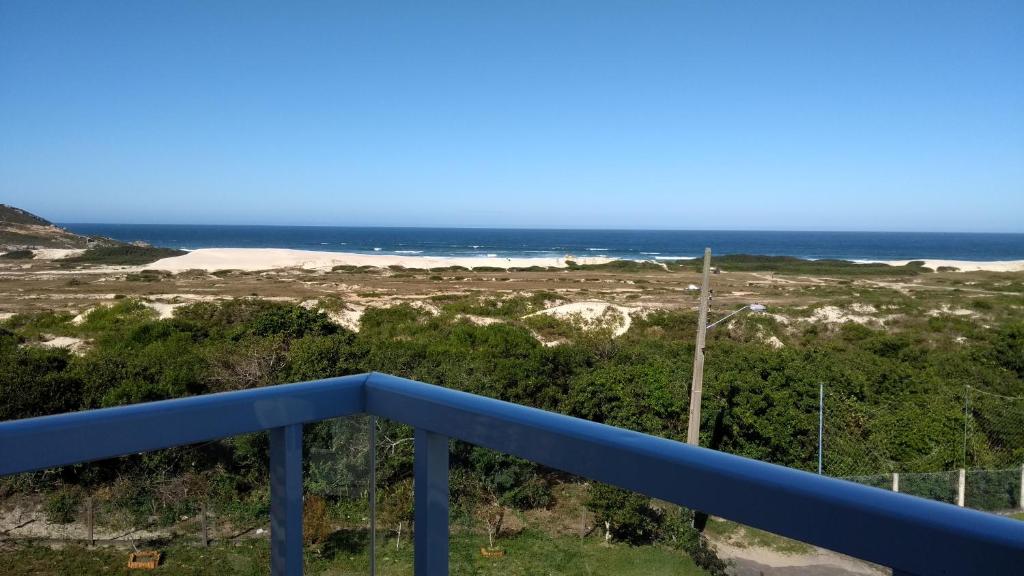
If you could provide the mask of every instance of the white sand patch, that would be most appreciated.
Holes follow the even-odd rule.
[[[459,314],[455,317],[458,319],[464,319],[478,326],[488,326],[490,325],[505,322],[502,319],[468,314]]]
[[[394,301],[391,306],[403,304],[407,304],[416,309],[426,312],[432,316],[436,316],[440,314],[439,308],[433,304],[429,302],[421,300],[414,300],[410,301]]]
[[[47,260],[57,260],[79,255],[84,253],[86,249],[40,249],[34,250],[34,259]]]
[[[994,261],[976,261],[958,260],[926,259],[923,266],[936,270],[940,267],[956,268],[960,272],[980,271],[1003,272],[1017,272],[1024,271],[1024,260]],[[858,260],[857,262],[867,263],[871,262],[887,264],[891,266],[904,266],[913,261],[922,261],[921,259],[913,260],[867,261]]]
[[[527,317],[542,314],[565,320],[579,320],[585,327],[596,328],[613,326],[613,337],[621,336],[629,330],[632,322],[631,315],[640,309],[617,305],[601,301],[586,301],[565,304],[549,308],[526,316]]]
[[[16,313],[10,312],[0,312],[0,321],[3,321],[8,319],[16,315]]]
[[[776,336],[773,335],[768,338],[763,340],[765,343],[774,349],[780,349],[785,346],[783,342]]]
[[[283,268],[296,268],[328,270],[335,266],[346,265],[385,268],[392,266],[424,269],[460,266],[468,268],[485,267],[504,268],[538,266],[563,268],[567,266],[565,257],[529,258],[476,257],[432,257],[311,251],[282,249],[211,248],[194,250],[185,255],[163,259],[140,268],[178,272],[193,269],[210,271],[225,270],[253,271]],[[578,264],[598,264],[610,262],[610,258],[600,257],[572,258]]]
[[[978,314],[972,310],[960,308],[954,308],[947,304],[944,304],[938,309],[929,310],[925,315],[932,317],[936,317],[944,315],[959,316],[977,316]]]
[[[366,307],[354,304],[346,304],[344,309],[340,310],[329,310],[325,312],[330,319],[335,323],[353,332],[359,332],[361,325],[361,318],[365,311]]]
[[[823,306],[815,310],[811,318],[814,321],[830,324],[839,324],[849,322],[853,322],[861,324],[883,323],[880,319],[870,316],[852,313],[835,306]]]
[[[46,513],[39,507],[17,506],[0,510],[0,529],[7,535],[17,538],[46,539],[66,539],[69,543],[76,540],[80,542],[88,538],[89,530],[86,522],[76,521],[69,524],[52,524],[47,521]],[[93,536],[100,541],[118,540],[125,542],[157,538],[165,538],[171,535],[168,531],[156,531],[141,529],[127,531],[123,529],[114,529],[97,523],[93,530]],[[83,518],[85,514],[80,514],[78,518]]]
[[[169,319],[173,317],[175,309],[185,305],[185,303],[173,303],[157,302],[145,301],[141,303],[148,308],[152,309],[158,314],[158,318],[162,320],[165,319]]]
[[[878,311],[873,305],[860,303],[855,303],[850,306],[851,310],[860,314],[876,314]]]
[[[64,336],[55,336],[47,334],[42,335],[46,340],[34,344],[46,348],[66,348],[71,352],[78,355],[83,355],[87,347],[86,342],[82,339]],[[32,345],[31,342],[26,345]]]

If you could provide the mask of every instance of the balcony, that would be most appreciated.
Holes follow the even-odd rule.
[[[1024,523],[1017,521],[692,446],[652,436],[379,373],[368,374],[0,423],[0,476],[191,444],[259,431],[270,432],[271,533],[271,574],[297,575],[303,572],[302,427],[307,423],[364,413],[407,424],[415,428],[415,574],[422,576],[447,575],[449,530],[448,439],[456,439],[530,460],[549,467],[624,488],[892,568],[896,575],[1011,574],[1024,566]]]

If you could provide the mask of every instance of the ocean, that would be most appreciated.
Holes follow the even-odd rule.
[[[812,259],[874,260],[943,259],[985,261],[1024,260],[1024,234],[734,231],[601,230],[421,228],[221,225],[155,225],[66,223],[60,225],[79,234],[105,236],[124,241],[143,241],[155,246],[188,249],[220,247],[253,248],[277,248],[417,256],[487,256],[506,257],[599,256],[634,260],[690,258],[700,256],[707,245],[717,254],[781,255]]]

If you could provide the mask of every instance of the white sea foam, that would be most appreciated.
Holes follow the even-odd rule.
[[[420,250],[396,250],[395,253],[398,254],[420,254],[424,251]]]

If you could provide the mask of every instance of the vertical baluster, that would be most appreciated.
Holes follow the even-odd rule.
[[[415,576],[447,576],[449,555],[449,501],[448,466],[449,454],[447,437],[417,428],[415,432],[415,460],[414,465],[415,479],[414,570]]]
[[[271,576],[301,576],[303,571],[303,528],[302,523],[303,505],[302,466],[302,424],[297,424],[269,430],[270,450],[271,515]]]

